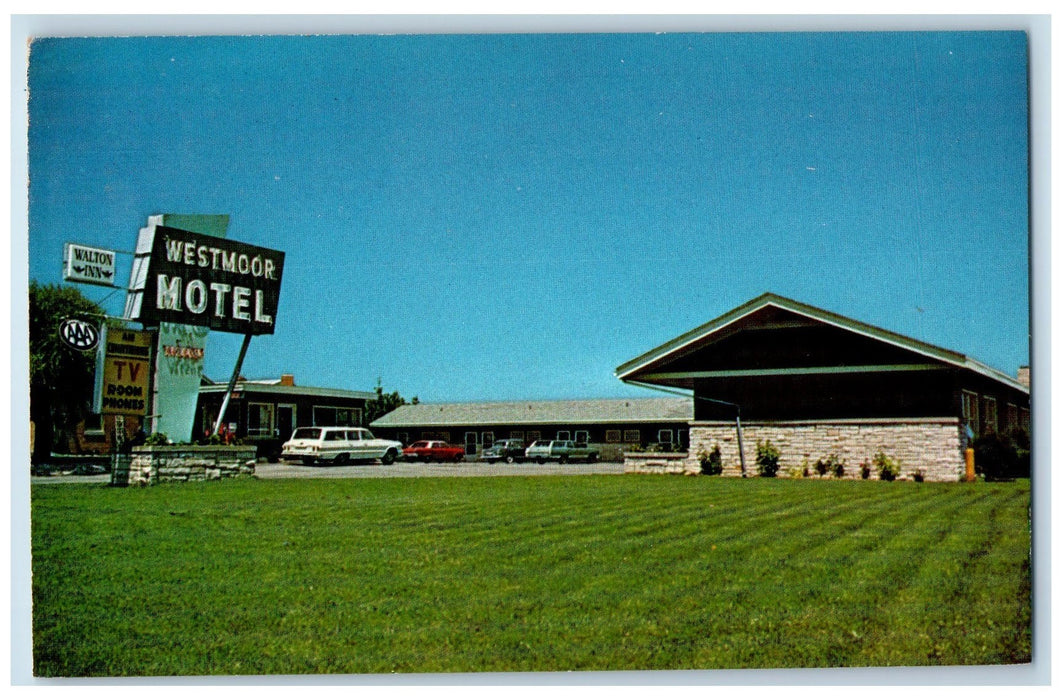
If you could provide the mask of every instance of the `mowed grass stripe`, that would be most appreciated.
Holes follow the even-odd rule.
[[[54,486],[34,488],[35,669],[46,675],[321,673],[757,667],[1015,662],[1028,656],[1028,560],[1028,484],[976,485],[629,477],[624,476],[242,482],[120,490]],[[960,641],[958,627],[944,626],[944,646],[927,646],[922,635],[938,628],[939,612],[975,620],[987,633],[977,646]],[[968,574],[1012,598],[978,600],[985,613],[971,619],[969,599],[936,592],[959,590]],[[949,533],[961,515],[981,537]]]

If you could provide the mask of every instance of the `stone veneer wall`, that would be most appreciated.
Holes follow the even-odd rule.
[[[141,486],[164,482],[203,481],[255,474],[256,446],[205,446],[181,445],[177,446],[145,446],[135,447],[127,459],[117,460],[114,464],[111,483],[115,485],[128,485]]]
[[[960,440],[960,425],[957,418],[914,418],[910,419],[865,419],[818,421],[789,421],[742,423],[742,435],[748,476],[757,476],[756,453],[757,442],[770,441],[780,452],[778,477],[787,477],[791,470],[802,470],[805,465],[817,477],[814,466],[817,461],[834,453],[846,464],[844,478],[861,479],[861,463],[871,466],[871,479],[879,478],[872,459],[880,451],[899,463],[902,479],[912,479],[920,469],[926,481],[959,481],[966,469]],[[734,422],[691,422],[690,436],[689,467],[699,466],[699,452],[710,453],[715,445],[720,447],[724,476],[741,476],[736,427]]]

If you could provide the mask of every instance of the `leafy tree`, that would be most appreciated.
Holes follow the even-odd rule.
[[[42,285],[32,281],[29,290],[30,415],[35,427],[34,451],[30,458],[33,464],[49,461],[53,446],[71,433],[90,411],[94,382],[95,354],[72,349],[59,338],[59,325],[65,319],[71,317],[97,320],[104,313],[101,308],[72,287],[57,285]]]
[[[366,403],[364,414],[364,424],[368,425],[378,418],[394,410],[400,406],[404,405],[408,402],[396,391],[388,393],[384,393],[381,381],[379,377],[375,388],[376,398],[368,400]],[[414,405],[419,404],[419,399],[414,396],[410,402]]]

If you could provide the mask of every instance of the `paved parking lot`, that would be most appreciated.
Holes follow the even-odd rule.
[[[302,478],[361,478],[497,476],[505,476],[603,474],[624,474],[624,464],[619,462],[573,463],[562,465],[556,462],[511,464],[470,461],[444,463],[400,462],[387,466],[377,463],[368,463],[338,466],[304,466],[299,464],[277,463],[259,463],[256,467],[256,477],[263,479]],[[83,483],[107,483],[111,480],[109,474],[86,476],[57,473],[51,476],[33,476],[30,482],[34,484]]]

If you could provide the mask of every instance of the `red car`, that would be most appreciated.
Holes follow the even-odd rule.
[[[403,453],[405,460],[421,460],[427,462],[434,460],[443,461],[461,461],[464,456],[464,449],[459,446],[454,446],[442,441],[418,441],[403,449]]]

